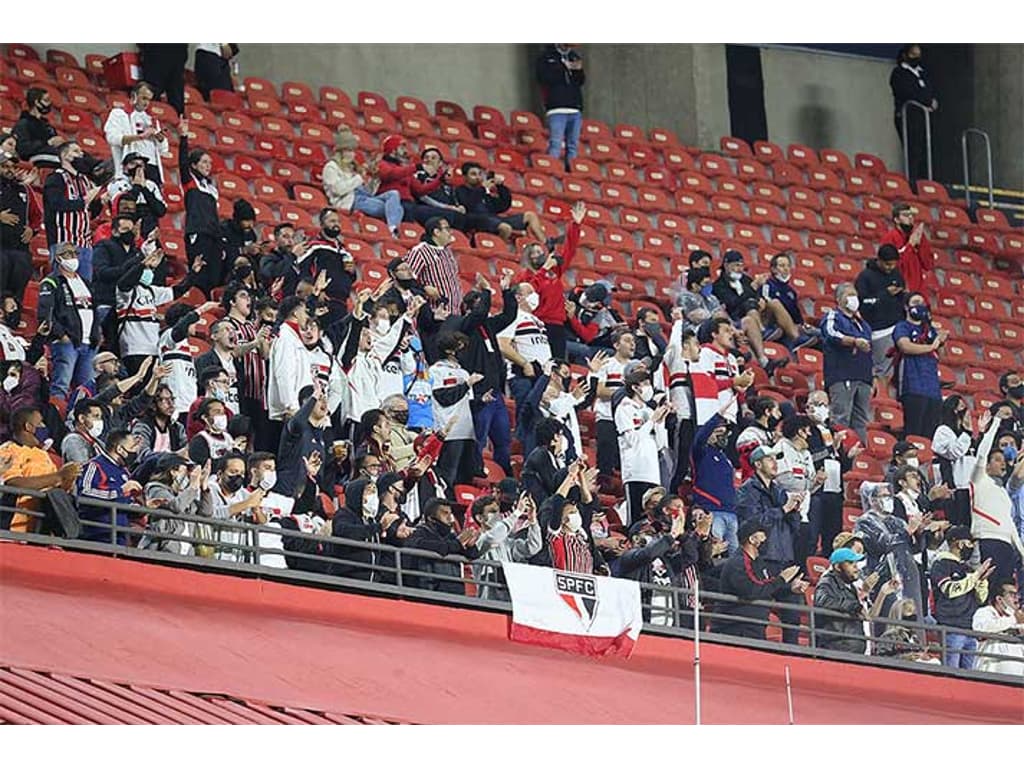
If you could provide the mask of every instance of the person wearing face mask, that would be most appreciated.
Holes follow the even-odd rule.
[[[922,474],[918,469],[909,466],[902,468],[895,473],[892,483],[895,492],[893,514],[906,522],[908,532],[912,538],[914,554],[914,560],[918,563],[921,580],[921,594],[927,595],[928,585],[924,575],[929,571],[931,554],[945,529],[951,525],[948,521],[934,520],[934,505],[925,492]]]
[[[375,544],[380,544],[385,533],[392,524],[398,522],[399,516],[394,511],[380,514],[380,501],[376,481],[357,479],[347,485],[345,491],[345,506],[338,510],[331,523],[332,538]],[[379,550],[349,546],[332,541],[326,553],[337,562],[331,562],[328,573],[335,576],[374,582],[381,581],[384,574],[376,568],[382,554]]]
[[[250,493],[245,487],[246,477],[246,463],[243,454],[231,451],[221,455],[212,461],[212,473],[209,477],[200,499],[199,515],[216,520],[227,520],[238,522],[255,515],[263,522],[259,511],[266,492],[259,488]],[[217,544],[214,556],[219,560],[234,562],[248,562],[252,555],[239,547],[249,544],[248,531],[232,527],[214,525],[212,537]],[[211,460],[207,458],[200,462],[205,465]]]
[[[470,513],[481,532],[476,544],[479,559],[502,562],[526,563],[541,551],[543,544],[542,534],[537,515],[537,508],[530,495],[522,494],[511,513],[507,515],[502,513],[497,498],[487,495],[477,498],[471,506]],[[509,596],[500,569],[482,564],[473,564],[474,577],[483,582],[477,594],[483,599],[509,601]],[[521,527],[525,535],[512,536],[520,525],[520,520],[526,524]]]
[[[128,260],[124,263],[124,270],[116,283],[115,299],[119,331],[118,338],[122,360],[128,373],[135,373],[144,358],[159,355],[161,328],[156,309],[184,295],[199,280],[200,262],[195,262],[184,278],[171,287],[154,285],[155,272],[164,258],[163,250],[152,240],[142,246],[142,254]],[[201,315],[219,306],[218,302],[209,301],[195,309]]]
[[[608,575],[608,568],[600,551],[595,545],[590,530],[594,515],[598,508],[595,492],[596,469],[584,469],[583,462],[575,461],[568,469],[562,482],[553,494],[542,503],[539,512],[541,527],[547,531],[547,551],[550,565],[556,569],[575,573]]]
[[[692,456],[694,471],[693,498],[714,516],[713,530],[714,537],[728,542],[728,553],[732,556],[740,546],[737,536],[738,521],[736,513],[736,495],[734,483],[734,467],[727,452],[728,442],[728,426],[720,413],[698,429],[693,441]]]
[[[106,189],[111,200],[111,207],[119,213],[128,213],[129,205],[135,208],[130,212],[140,223],[140,233],[144,238],[157,227],[161,218],[168,212],[158,181],[147,177],[147,171],[150,167],[145,157],[136,152],[127,152],[122,160],[121,173],[112,180]]]
[[[975,539],[967,528],[956,526],[946,531],[947,551],[938,554],[932,566],[930,575],[935,606],[934,614],[938,623],[952,629],[960,628],[971,630],[975,611],[987,601],[989,593],[989,579],[995,574],[995,567],[991,560],[985,559],[976,571],[969,563],[973,553]],[[950,630],[946,635],[944,664],[955,668],[974,669],[977,638]]]
[[[931,436],[938,426],[942,403],[942,396],[938,370],[938,354],[950,334],[946,330],[938,331],[931,324],[930,310],[923,295],[919,293],[910,293],[907,298],[907,319],[896,324],[892,335],[897,353],[894,359],[894,381],[903,410],[905,433],[909,435]]]
[[[415,460],[415,449],[413,443],[416,434],[407,427],[410,417],[410,406],[404,395],[399,394],[389,396],[382,401],[381,409],[387,418],[386,440],[390,446],[390,453],[398,468],[404,468]]]
[[[75,430],[66,435],[61,444],[61,455],[64,462],[73,461],[84,464],[99,452],[101,445],[100,440],[104,432],[103,413],[100,403],[91,399],[84,399],[76,403],[73,413]]]
[[[921,616],[924,604],[921,587],[920,570],[913,556],[919,549],[914,539],[917,529],[895,515],[895,503],[893,494],[888,483],[874,483],[866,482],[861,485],[860,492],[863,500],[864,514],[858,518],[853,531],[864,543],[869,572],[878,572],[882,583],[898,577],[902,592],[894,597],[913,599]],[[879,609],[886,613],[890,607],[888,602]]]
[[[162,453],[155,460],[153,471],[144,484],[142,504],[147,508],[165,511],[175,515],[198,515],[202,468],[190,466],[186,458],[170,453]],[[192,522],[152,513],[147,515],[146,530],[138,544],[138,548],[166,552],[186,556],[195,554],[193,544],[183,539],[194,538],[195,532]]]
[[[716,613],[723,615],[712,619],[711,632],[764,640],[770,611],[769,607],[752,604],[748,601],[776,600],[787,594],[802,594],[809,584],[801,578],[800,569],[797,565],[790,566],[773,576],[760,556],[760,551],[768,539],[768,534],[761,520],[753,518],[744,522],[737,535],[740,547],[723,565],[720,576],[719,592],[739,598],[738,602],[724,602],[716,607]]]
[[[924,233],[925,229],[924,221],[915,224],[916,208],[908,203],[900,202],[893,205],[893,227],[882,237],[881,246],[889,245],[896,249],[899,255],[899,269],[905,280],[907,290],[911,292],[921,292],[927,289],[934,291],[935,283],[933,272],[937,257]]]
[[[818,539],[820,534],[820,549],[822,557],[827,557],[833,549],[833,540],[842,529],[843,484],[844,473],[850,470],[853,460],[864,451],[864,446],[858,443],[848,447],[844,443],[846,432],[832,425],[828,396],[823,390],[813,390],[807,395],[806,412],[812,423],[808,448],[811,453],[816,474],[819,470],[824,471],[824,483],[811,495],[811,504],[808,517],[810,525],[804,542],[808,555],[818,552]]]
[[[163,179],[162,156],[169,156],[169,144],[160,122],[151,116],[147,110],[154,96],[151,86],[144,82],[138,82],[130,90],[131,113],[118,106],[113,107],[105,122],[104,132],[112,153],[115,174],[120,173],[130,155],[141,157],[145,165],[145,176],[155,182],[162,183]]]
[[[762,446],[771,449],[777,441],[776,427],[783,421],[779,405],[773,398],[766,396],[759,396],[749,405],[753,420],[737,436],[735,445],[739,458],[741,481],[748,480],[755,472],[750,460],[750,454],[757,448]]]
[[[819,335],[818,329],[805,322],[796,291],[791,284],[792,271],[794,264],[792,255],[786,251],[773,255],[770,262],[770,275],[761,288],[762,298],[767,302],[775,321],[785,334],[782,341],[791,350],[816,342]]]
[[[91,280],[93,243],[92,236],[92,219],[100,214],[105,204],[109,202],[109,195],[104,189],[94,184],[90,178],[79,170],[86,155],[75,141],[70,141],[57,148],[61,166],[48,176],[43,186],[44,221],[51,257],[55,260],[58,245],[70,244],[74,246],[79,264],[78,270],[85,281]]]
[[[172,389],[166,384],[160,384],[155,391],[150,407],[138,418],[132,422],[132,433],[139,441],[138,453],[140,462],[146,460],[150,453],[167,453],[186,454],[188,441],[184,425],[175,418],[175,398]]]
[[[631,520],[640,519],[643,515],[642,496],[649,490],[662,482],[659,452],[661,446],[657,432],[660,424],[664,441],[664,421],[671,411],[671,406],[664,397],[661,403],[652,408],[644,397],[644,385],[650,386],[647,372],[642,370],[633,372],[625,376],[622,390],[624,395],[615,412],[615,427],[617,431],[621,466],[621,476],[627,499],[627,513],[622,522],[628,526]]]
[[[1003,674],[1020,678],[1024,677],[1024,644],[1020,641],[1024,633],[1024,613],[1019,598],[1019,589],[1013,581],[995,581],[990,586],[989,604],[976,610],[972,619],[973,631],[1004,635],[1005,639],[982,640],[978,649],[978,662],[975,667],[979,671]],[[997,655],[1017,658],[994,658]]]
[[[690,453],[695,429],[696,407],[691,373],[698,370],[700,348],[695,332],[684,328],[685,321],[682,316],[682,311],[677,308],[673,312],[673,326],[663,361],[664,371],[667,375],[668,382],[669,402],[674,409],[667,424],[675,463],[670,485],[675,490],[691,475]]]
[[[0,150],[0,286],[5,294],[13,295],[18,304],[22,302],[27,284],[34,274],[29,245],[34,235],[42,226],[43,212],[40,200],[32,186],[32,177],[17,167],[18,159],[16,155]]]
[[[580,457],[584,452],[577,410],[587,402],[590,390],[589,382],[583,379],[574,384],[571,367],[564,359],[552,359],[549,373],[541,376],[532,389],[523,409],[524,455],[528,455],[536,446],[535,425],[545,418],[555,419],[562,424],[569,439],[567,454]]]
[[[743,254],[735,250],[727,250],[723,256],[723,262],[719,277],[714,283],[713,290],[736,327],[744,333],[757,362],[770,378],[775,369],[785,364],[786,359],[770,360],[765,354],[764,341],[778,336],[775,325],[765,326],[765,319],[774,319],[774,312],[786,310],[777,301],[771,306],[761,295],[761,290],[767,279],[767,275],[759,274],[752,278],[744,272]]]
[[[738,417],[739,407],[745,400],[747,390],[754,382],[754,372],[748,369],[741,373],[736,355],[735,339],[737,332],[729,320],[722,318],[714,318],[701,325],[696,337],[702,343],[698,363],[700,378],[693,379],[700,384],[701,395],[696,398],[696,422],[699,427],[704,424],[719,410],[725,420],[734,424]],[[713,380],[709,387],[707,375],[711,376]]]
[[[517,305],[517,314],[511,323],[496,335],[497,344],[509,368],[508,382],[509,390],[514,400],[517,425],[522,423],[522,412],[526,399],[538,378],[542,375],[544,367],[552,358],[552,351],[549,343],[545,324],[533,314],[539,305],[540,295],[530,283],[520,283],[514,287]],[[514,435],[522,441],[524,434],[520,427]]]
[[[823,339],[825,388],[829,395],[832,419],[854,430],[864,445],[868,444],[866,427],[871,415],[870,401],[873,376],[872,341],[872,328],[859,314],[860,303],[855,286],[850,283],[842,283],[836,287],[836,308],[829,310],[820,324]]]
[[[79,272],[79,262],[75,246],[69,243],[62,243],[55,248],[57,266],[53,273],[42,280],[39,287],[37,314],[40,325],[47,328],[53,366],[50,394],[66,401],[71,391],[88,380],[92,374],[92,362],[100,335],[100,327],[95,317],[92,293],[87,282]]]
[[[907,126],[903,125],[903,107],[910,100],[923,105],[930,113],[938,109],[938,102],[934,88],[921,62],[921,45],[909,44],[901,47],[889,81],[894,101],[894,121],[897,133],[902,144],[908,143],[909,167],[905,170],[911,183],[927,177],[928,168],[924,116],[918,107],[910,107],[907,112]]]
[[[39,167],[57,167],[60,162],[56,149],[66,142],[66,138],[58,133],[50,123],[48,117],[52,113],[53,101],[45,88],[31,87],[25,91],[25,108],[13,128],[12,132],[16,142],[17,152],[21,160],[28,161]]]
[[[1013,502],[1005,485],[1008,464],[1006,453],[995,445],[1003,421],[998,416],[991,418],[986,411],[979,419],[979,429],[985,432],[978,446],[976,463],[971,475],[972,507],[971,532],[978,541],[981,557],[994,562],[996,579],[1012,579],[1024,556],[1024,543],[1013,518]]]
[[[181,181],[185,207],[185,234],[186,248],[194,270],[198,264],[196,286],[209,297],[212,289],[223,284],[224,254],[218,210],[219,193],[216,182],[212,177],[213,161],[209,153],[199,148],[189,149],[188,119],[181,119],[178,124],[179,140],[179,177]]]
[[[25,361],[13,360],[4,362],[0,367],[0,418],[0,441],[7,441],[11,436],[11,428],[10,415],[20,408],[30,407],[43,408],[48,398],[48,387],[45,377],[45,358],[39,357],[43,364],[30,365]]]
[[[545,418],[536,423],[535,431],[536,446],[527,456],[519,478],[523,488],[538,506],[554,493],[563,479],[563,474],[567,468],[577,457],[568,455],[568,440],[562,425],[557,419]]]
[[[90,499],[101,503],[114,503],[127,505],[136,503],[134,497],[142,493],[142,486],[130,477],[130,471],[135,462],[137,443],[134,437],[124,430],[111,430],[107,436],[106,443],[84,467],[81,475],[77,481],[77,493],[80,499]],[[83,523],[81,537],[86,540],[110,543],[111,539],[110,521],[111,517],[108,508],[91,504],[79,504],[79,516]],[[129,512],[119,508],[116,513],[116,523],[119,529],[116,535],[117,544],[124,546],[129,540]],[[89,525],[89,522],[103,524],[107,526]]]
[[[231,218],[220,221],[220,235],[222,241],[226,283],[237,280],[239,276],[234,273],[235,264],[241,256],[256,258],[259,254],[259,238],[256,228],[256,213],[252,204],[246,199],[238,199],[233,202]],[[251,276],[251,262],[249,272]]]
[[[406,541],[405,548],[431,551],[441,557],[459,556],[472,560],[480,555],[475,545],[480,535],[479,529],[467,527],[456,535],[456,521],[449,500],[435,497],[427,500],[423,506],[423,519]],[[410,568],[419,575],[407,577],[409,585],[421,589],[459,595],[465,595],[465,587],[462,581],[462,562],[422,557],[410,558]],[[445,576],[451,578],[439,579],[435,576]]]
[[[714,294],[710,268],[706,266],[694,266],[704,261],[704,255],[710,265],[710,255],[702,251],[694,251],[691,255],[691,263],[682,280],[684,288],[675,292],[674,305],[681,310],[683,330],[696,331],[701,324],[714,317],[728,318],[725,308]]]
[[[893,332],[897,324],[904,319],[906,288],[903,276],[898,268],[900,255],[894,246],[886,244],[878,249],[877,258],[868,261],[865,267],[857,277],[855,284],[859,300],[859,313],[871,328],[871,345],[874,382],[877,392],[888,396],[890,380],[893,374],[893,351],[894,345]]]
[[[1012,418],[1015,428],[1019,429],[1024,423],[1024,380],[1015,370],[1001,374],[999,381],[999,389],[1006,402],[1011,405],[1013,412]]]
[[[392,547],[402,547],[413,531],[413,526],[404,510],[410,495],[414,490],[417,481],[412,472],[399,473],[394,472],[381,474],[376,482],[379,500],[378,509],[378,519],[382,519],[385,514],[395,515],[395,520],[387,527],[382,529],[382,543]],[[396,556],[390,552],[380,552],[378,562],[381,568],[395,568]],[[376,581],[392,584],[397,583],[396,574],[382,571]]]
[[[115,297],[116,283],[127,267],[143,257],[136,243],[136,218],[127,214],[118,214],[113,218],[110,238],[97,243],[93,255],[93,264],[94,270],[91,285],[98,320],[107,331],[108,343],[113,341],[114,323],[106,325],[106,319],[115,306]]]
[[[191,461],[200,465],[211,459],[218,459],[234,450],[234,441],[228,433],[228,413],[223,403],[219,400],[209,397],[202,400],[196,411],[197,423],[201,425],[201,429],[188,443],[188,454]]]
[[[221,384],[217,395],[232,413],[240,413],[240,400],[236,366],[238,343],[232,323],[225,318],[212,323],[209,327],[210,351],[195,359],[195,370],[200,379],[208,368],[218,368],[222,370],[226,384]]]
[[[777,447],[781,453],[777,481],[780,486],[799,500],[798,508],[800,525],[799,532],[794,544],[796,562],[803,563],[815,550],[817,537],[820,530],[820,520],[810,521],[812,495],[822,488],[826,479],[825,469],[816,469],[810,447],[810,437],[815,428],[811,419],[804,415],[794,415],[784,421],[782,427],[782,438]]]
[[[940,420],[932,439],[931,447],[941,482],[954,491],[946,510],[946,518],[954,525],[969,526],[971,517],[970,476],[976,460],[973,451],[973,430],[970,410],[966,401],[959,394],[946,397],[942,405]]]

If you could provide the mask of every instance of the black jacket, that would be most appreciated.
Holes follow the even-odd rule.
[[[100,305],[115,306],[117,282],[132,263],[132,259],[142,259],[141,253],[134,244],[127,248],[114,238],[109,238],[98,243],[95,247],[93,255],[93,274],[91,287],[95,304]]]
[[[849,619],[827,616],[816,617],[816,624],[820,631],[816,638],[817,647],[859,654],[863,654],[866,648],[862,617],[863,609],[854,586],[846,582],[832,570],[828,570],[821,578],[814,592],[814,607],[845,614],[850,617]]]
[[[495,186],[496,195],[488,194],[483,186],[471,187],[465,185],[458,187],[455,191],[455,197],[459,204],[465,207],[467,214],[493,216],[503,213],[511,207],[511,192],[503,183]]]
[[[766,561],[789,564],[793,562],[795,541],[800,527],[800,513],[795,509],[787,514],[783,509],[788,494],[774,482],[767,487],[760,477],[755,474],[743,483],[737,491],[736,498],[736,514],[741,523],[749,519],[756,519],[764,526],[768,537],[759,554]]]
[[[536,62],[536,78],[541,87],[545,110],[560,108],[570,108],[582,111],[583,107],[582,87],[585,82],[585,74],[583,69],[569,70],[562,61],[562,55],[554,44],[546,46]]]
[[[771,577],[761,557],[752,560],[741,548],[722,567],[719,592],[740,598],[741,602],[726,602],[716,606],[716,612],[739,618],[756,619],[756,622],[742,622],[724,618],[717,618],[712,621],[712,631],[739,636],[764,639],[766,625],[770,608],[745,602],[757,600],[767,601],[776,600],[790,591],[788,585],[781,576]]]
[[[480,556],[475,546],[466,548],[458,541],[458,537],[449,527],[434,519],[425,519],[406,540],[405,548],[427,550],[442,556],[460,555],[469,559],[475,559]],[[463,582],[444,579],[436,579],[429,574],[445,575],[459,578],[462,574],[462,564],[457,562],[442,561],[424,557],[410,558],[412,569],[427,575],[409,576],[406,582],[421,589],[444,592],[451,594],[466,594]]]
[[[551,454],[547,446],[538,446],[531,451],[524,464],[521,474],[521,481],[523,488],[529,492],[538,508],[549,497],[554,494],[565,477],[566,470],[562,468],[556,468]]]
[[[860,301],[860,314],[873,330],[878,330],[892,327],[904,318],[904,309],[905,282],[898,269],[886,274],[880,269],[877,260],[871,260],[857,277],[855,285]],[[904,290],[892,296],[887,289],[895,284]]]
[[[958,628],[971,629],[973,625],[973,615],[983,602],[979,597],[977,588],[970,589],[970,585],[976,580],[973,574],[974,569],[951,553],[947,552],[939,554],[932,564],[930,575],[935,606],[933,615],[939,624]]]
[[[727,275],[724,271],[713,284],[713,293],[725,308],[730,318],[735,321],[739,320],[752,310],[757,310],[761,297],[758,291],[753,287],[751,278],[745,274],[741,274],[741,292],[737,293],[733,288]]]
[[[380,543],[383,532],[379,523],[375,518],[366,519],[363,514],[363,495],[366,487],[371,481],[364,479],[358,479],[349,483],[345,490],[345,506],[337,511],[332,521],[332,537],[370,543]],[[329,571],[332,575],[369,581],[379,581],[379,574],[372,567],[379,559],[380,552],[374,550],[332,543],[328,547],[327,554],[340,562],[330,564]]]
[[[502,292],[503,308],[501,314],[490,316],[491,293],[487,291],[482,293],[482,300],[467,315],[454,315],[445,320],[440,331],[455,331],[465,333],[469,339],[467,347],[459,356],[459,362],[468,373],[483,373],[485,377],[474,386],[474,403],[479,403],[484,394],[491,390],[501,393],[505,390],[506,368],[495,337],[515,319],[518,309],[514,291],[507,290]]]
[[[29,245],[21,242],[21,237],[28,222],[29,217],[30,193],[28,187],[16,179],[10,179],[0,176],[0,210],[7,210],[19,217],[19,221],[13,225],[4,224],[0,225],[0,246],[3,250],[28,251]]]
[[[50,139],[57,135],[56,129],[50,125],[46,117],[38,118],[24,110],[12,129],[17,143],[17,150],[19,157],[23,160],[30,160],[33,156],[44,153],[56,154],[56,147],[50,147],[48,143]]]
[[[923,66],[919,67],[920,77],[909,69],[898,64],[893,70],[890,76],[890,85],[894,100],[894,109],[897,119],[901,119],[901,108],[908,101],[916,101],[930,107],[932,101],[935,97],[934,89],[929,82]]]
[[[188,159],[189,151],[187,135],[181,135],[179,146],[179,172],[184,198],[184,204],[186,212],[185,231],[186,235],[203,235],[219,239],[221,235],[220,220],[218,214],[218,199],[215,191],[216,185],[212,178],[203,177],[192,169]]]
[[[278,464],[277,483],[273,490],[285,496],[292,496],[300,480],[305,477],[306,472],[303,457],[308,457],[315,451],[319,451],[323,459],[327,458],[325,447],[327,427],[314,427],[309,421],[316,399],[310,396],[296,414],[286,421],[282,430],[277,454]]]
[[[66,278],[56,270],[40,282],[37,309],[37,318],[39,323],[50,321],[49,340],[59,340],[66,334],[75,346],[85,343],[95,347],[98,343],[100,335],[100,324],[95,317],[89,338],[83,340],[81,319],[75,306],[73,294]]]

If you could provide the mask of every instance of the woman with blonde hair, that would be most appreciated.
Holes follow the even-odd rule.
[[[393,237],[398,238],[403,214],[399,193],[395,189],[376,195],[380,183],[377,173],[378,157],[370,158],[367,162],[360,164],[357,155],[358,139],[348,127],[342,125],[336,135],[336,152],[324,167],[322,175],[324,191],[331,206],[340,211],[357,211],[385,221]]]

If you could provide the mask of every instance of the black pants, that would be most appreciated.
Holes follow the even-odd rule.
[[[600,475],[610,477],[613,472],[620,468],[620,461],[617,430],[613,421],[598,420],[596,424],[597,442],[597,462]]]
[[[159,55],[144,55],[142,61],[142,68],[143,80],[152,87],[155,99],[160,99],[162,95],[166,94],[166,101],[173,106],[179,115],[183,114],[185,102],[184,92],[185,80],[185,61],[180,62],[174,57]]]
[[[204,234],[195,234],[186,236],[186,248],[189,259],[189,269],[195,261],[195,257],[201,255],[204,261],[204,265],[194,280],[194,285],[201,289],[208,299],[213,289],[222,285],[222,279],[224,264],[224,253],[220,238]]]
[[[691,418],[687,420],[680,420],[670,432],[674,439],[675,466],[670,493],[676,493],[683,482],[691,477],[691,452],[695,430],[694,422]],[[670,417],[675,420],[674,416]]]
[[[818,509],[817,520],[821,543],[820,552],[822,557],[829,557],[833,550],[833,539],[843,530],[843,495],[839,493],[830,493],[820,492],[812,496],[811,504],[812,516],[817,504]],[[814,555],[815,541],[810,541],[811,547],[806,556]]]
[[[625,489],[628,507],[629,520],[626,526],[631,526],[643,517],[643,508],[642,499],[644,494],[650,489],[656,487],[654,484],[646,482],[632,481],[625,483]]]
[[[550,349],[551,347],[552,358],[566,360],[566,346],[568,333],[564,324],[555,324],[545,323]]]
[[[476,442],[470,438],[459,440],[446,440],[434,468],[437,475],[447,484],[449,495],[453,495],[455,484],[472,482],[477,463],[476,455],[477,449]]]
[[[799,639],[801,618],[802,614],[800,611],[779,608],[774,611],[784,626],[782,630],[782,638],[784,643],[791,644],[797,644]],[[786,590],[776,594],[772,599],[777,602],[798,605],[805,605],[805,599],[803,595]],[[774,561],[765,561],[765,565],[770,575],[774,577],[791,564]],[[801,565],[801,572],[806,569]]]
[[[901,397],[904,419],[904,431],[906,435],[915,435],[931,439],[939,424],[941,414],[942,400],[923,396],[906,394]]]
[[[273,453],[277,453],[280,446],[280,440],[283,429],[283,421],[272,420],[267,415],[263,420],[254,424],[255,436],[255,451],[265,451]]]
[[[980,539],[980,557],[982,561],[991,558],[995,571],[989,578],[989,585],[995,585],[1004,580],[1014,580],[1020,564],[1020,556],[1012,545],[1002,541],[993,539]]]
[[[946,519],[954,526],[964,526],[969,528],[971,523],[971,504],[970,491],[967,489],[956,489],[952,498],[949,504],[946,508]]]
[[[436,217],[444,218],[452,225],[452,216],[461,216],[456,212],[448,212],[429,205],[424,205],[411,201],[400,201],[404,211],[403,221],[412,221],[424,225],[430,219]]]
[[[231,75],[231,66],[230,61],[225,59],[221,56],[205,50],[197,50],[195,54],[194,67],[197,86],[204,98],[209,102],[211,90],[223,90],[234,91]]]
[[[23,301],[25,289],[33,273],[32,258],[27,250],[0,248],[0,295],[13,295],[16,299],[20,310]]]
[[[919,109],[911,107],[908,111],[908,119],[907,132],[909,144],[907,177],[912,185],[919,179],[927,179],[927,157],[924,118]],[[901,113],[897,113],[894,119],[894,123],[902,145],[904,141]]]

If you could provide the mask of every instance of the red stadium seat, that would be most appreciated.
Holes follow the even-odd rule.
[[[856,196],[873,195],[878,193],[878,182],[873,176],[861,169],[857,169],[847,174],[845,180],[845,191],[852,196]]]
[[[761,140],[754,143],[753,152],[756,159],[768,165],[772,165],[783,160],[784,154],[779,146],[770,142]]]
[[[867,442],[866,449],[871,456],[881,461],[887,461],[891,459],[892,455],[892,450],[896,442],[896,438],[889,433],[877,430],[868,430],[867,435]]]
[[[911,188],[905,177],[901,174],[889,172],[880,175],[879,178],[882,196],[888,199],[902,201],[908,201],[912,200],[914,196]]]
[[[831,170],[825,167],[815,167],[808,170],[808,182],[811,187],[820,191],[839,191],[843,189],[843,184],[838,175]]]
[[[682,215],[687,216],[702,216],[708,214],[710,211],[708,200],[702,195],[691,192],[687,189],[682,189],[676,193],[676,204],[678,212]]]
[[[822,206],[821,195],[816,191],[810,188],[801,186],[792,186],[787,189],[787,195],[791,205],[800,206],[816,210],[820,210]]]
[[[702,174],[694,171],[681,173],[679,178],[680,186],[680,190],[685,190],[691,193],[694,193],[709,197],[715,192],[709,179]]]
[[[671,170],[678,172],[695,170],[696,166],[694,158],[688,152],[682,148],[668,148],[663,153],[665,165]]]
[[[629,165],[625,163],[613,163],[604,164],[604,169],[609,179],[618,184],[622,184],[636,187],[641,185],[641,181],[639,176],[635,170]]]
[[[728,238],[728,233],[723,225],[719,222],[706,218],[702,218],[697,221],[694,227],[694,232],[696,236],[715,243],[720,242]]]
[[[990,391],[998,391],[998,377],[990,370],[979,367],[968,367],[964,373],[965,381],[963,385],[963,390],[970,393]]]
[[[787,149],[787,157],[789,162],[798,167],[809,169],[815,168],[820,165],[820,161],[815,150],[806,145],[798,144],[790,144]]]
[[[747,183],[733,176],[720,176],[715,179],[716,188],[719,193],[742,200],[746,202],[752,199],[752,195],[748,187]]]
[[[851,162],[846,154],[839,149],[825,148],[820,151],[821,164],[841,176],[845,176],[852,168]]]
[[[664,212],[673,210],[675,207],[671,198],[668,193],[661,189],[646,187],[642,187],[637,190],[637,204],[643,211],[657,212]]]
[[[753,158],[754,154],[749,144],[743,139],[730,136],[723,136],[720,140],[720,148],[723,153],[734,158]]]
[[[885,164],[880,158],[874,155],[866,153],[857,153],[854,160],[856,168],[866,172],[874,176],[879,176],[887,171]]]
[[[820,228],[820,223],[817,215],[813,210],[797,205],[791,205],[786,209],[787,219],[787,224],[794,229],[810,230]]]
[[[738,159],[736,165],[736,174],[739,179],[743,181],[754,182],[770,182],[770,175],[765,165],[755,159]]]
[[[649,133],[650,141],[656,145],[678,147],[680,143],[675,133],[669,129],[659,128],[652,128]]]
[[[697,169],[706,176],[713,177],[732,174],[732,167],[725,159],[718,155],[706,153],[698,156],[697,161]]]
[[[741,201],[724,195],[716,195],[711,198],[711,217],[725,221],[742,221],[746,220],[746,214]]]

